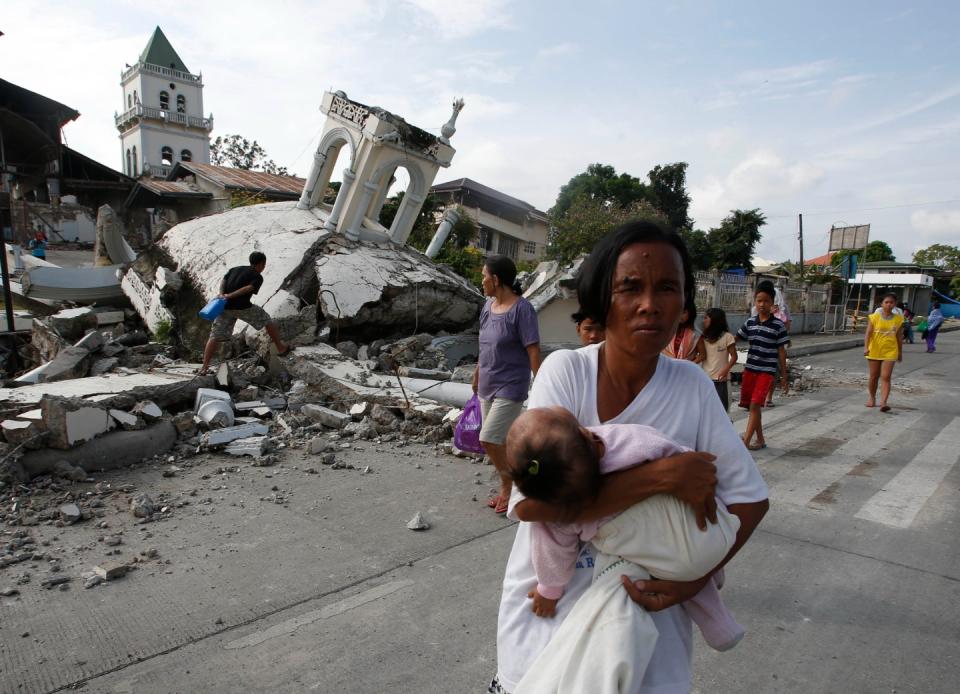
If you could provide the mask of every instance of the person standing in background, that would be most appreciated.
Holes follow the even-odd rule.
[[[902,313],[895,313],[897,296],[889,292],[883,297],[880,313],[874,313],[870,315],[865,337],[864,354],[869,364],[868,399],[866,405],[869,409],[875,406],[878,381],[880,386],[880,411],[885,412],[891,411],[888,402],[891,385],[891,377],[895,363],[902,361],[903,324],[904,320]]]
[[[734,336],[730,333],[725,312],[719,308],[709,308],[704,316],[702,334],[697,343],[700,364],[712,380],[725,411],[729,411],[729,373],[738,360]]]
[[[940,309],[940,303],[934,303],[932,309],[927,318],[927,325],[925,338],[927,346],[927,352],[931,353],[936,351],[935,342],[940,328],[944,320],[944,317]]]
[[[510,426],[522,410],[531,383],[531,370],[535,375],[541,363],[539,328],[537,314],[531,303],[522,297],[515,264],[506,256],[492,255],[487,258],[482,270],[482,288],[487,300],[480,314],[479,357],[472,381],[473,391],[478,394],[481,402],[482,422],[480,441],[500,478],[500,493],[486,502],[498,515],[506,513],[512,487],[508,472],[504,442]]]

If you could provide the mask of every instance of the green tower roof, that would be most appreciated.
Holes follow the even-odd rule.
[[[190,72],[172,46],[158,25],[140,57],[141,62],[167,68],[171,68],[189,74]]]

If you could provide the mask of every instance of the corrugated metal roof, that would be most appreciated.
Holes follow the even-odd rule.
[[[288,196],[292,198],[300,195],[305,183],[305,179],[293,176],[285,176],[256,171],[192,162],[178,162],[171,174],[171,178],[175,177],[180,167],[205,178],[230,189],[238,189],[254,193],[268,193],[279,195]]]
[[[533,205],[468,178],[463,178],[435,185],[431,188],[431,192],[448,192],[462,189],[483,195],[547,219],[547,214],[537,209]]]
[[[185,181],[166,181],[148,178],[144,178],[137,181],[141,186],[154,193],[160,195],[174,195],[196,197],[212,197],[211,193],[205,192],[198,189],[193,185]]]

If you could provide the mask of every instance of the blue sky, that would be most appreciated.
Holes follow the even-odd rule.
[[[119,75],[125,63],[133,63],[158,23],[192,72],[203,72],[205,108],[215,116],[215,134],[239,133],[260,141],[274,160],[304,175],[323,120],[316,107],[325,88],[342,89],[358,101],[380,105],[435,133],[448,117],[453,97],[467,99],[453,142],[459,153],[437,182],[466,175],[547,210],[562,184],[595,161],[641,176],[658,163],[686,160],[693,216],[701,229],[715,225],[730,209],[759,207],[770,217],[758,253],[769,260],[797,259],[796,214],[803,211],[807,258],[824,253],[829,225],[872,223],[871,238],[888,241],[901,261],[932,242],[960,244],[960,14],[957,3],[835,2],[557,2],[494,0],[355,0],[351,2],[191,3],[94,2],[80,3],[7,0],[0,26],[0,57],[4,78],[74,106],[83,116],[65,129],[68,144],[119,170],[121,161],[113,114],[122,108]]]

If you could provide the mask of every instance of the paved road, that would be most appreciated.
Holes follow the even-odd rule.
[[[61,593],[27,589],[19,598],[0,598],[0,692],[58,692],[72,684],[94,692],[478,692],[495,669],[495,625],[499,583],[513,534],[512,526],[482,507],[490,470],[415,446],[382,450],[365,443],[345,453],[345,461],[372,465],[374,474],[343,470],[306,474],[307,455],[294,450],[284,466],[215,473],[223,459],[205,459],[172,479],[161,478],[161,465],[116,474],[116,481],[133,479],[138,487],[199,494],[170,521],[125,529],[125,544],[133,550],[150,543],[173,563],[150,565],[107,587]],[[771,487],[773,509],[729,571],[725,598],[750,632],[740,646],[726,655],[711,652],[697,639],[695,692],[955,692],[960,655],[960,502],[960,333],[943,334],[937,355],[910,346],[894,377],[911,390],[894,392],[892,414],[865,409],[863,389],[852,383],[865,368],[857,350],[805,358],[822,387],[796,397],[782,398],[766,417],[769,448],[756,457]],[[95,543],[76,526],[60,531],[51,546]],[[427,533],[410,533],[402,524],[420,508],[435,525]]]

